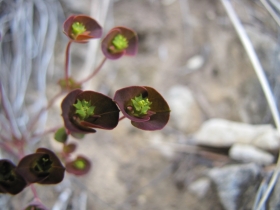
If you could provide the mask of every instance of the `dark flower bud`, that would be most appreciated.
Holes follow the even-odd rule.
[[[104,39],[103,40],[101,46],[103,54],[109,59],[117,59],[124,55],[132,56],[136,54],[138,49],[138,37],[136,33],[132,30],[128,28],[122,27],[116,27],[112,29],[111,29]]]
[[[159,130],[163,128],[168,122],[170,113],[170,109],[167,103],[161,95],[154,89],[150,87],[144,86],[130,86],[132,87],[127,87],[119,90],[115,92],[114,101],[116,102],[124,116],[131,120],[132,125],[140,129],[145,130]]]
[[[89,172],[91,165],[90,161],[86,158],[82,156],[78,156],[76,159],[70,162],[66,163],[66,171],[69,173],[71,173],[78,176],[83,175]]]
[[[62,181],[64,177],[64,175],[65,169],[56,155],[51,151],[45,148],[40,148],[35,151],[37,152],[26,156],[21,159],[17,167],[17,172],[23,176],[26,180],[29,183],[52,184],[56,184]]]
[[[71,144],[65,144],[63,147],[63,152],[67,154],[69,154],[75,151],[77,147],[77,145],[73,143],[69,143]]]
[[[67,95],[62,102],[61,106],[62,110],[62,116],[64,121],[65,127],[68,131],[75,133],[92,133],[96,132],[95,128],[110,130],[116,127],[118,123],[119,117],[119,110],[115,103],[109,97],[97,92],[91,91],[83,91],[79,89],[74,90]]]
[[[27,184],[23,177],[18,173],[16,171],[16,166],[9,160],[4,159],[0,160],[0,193],[9,193],[14,195],[19,193],[20,192],[25,188]]]

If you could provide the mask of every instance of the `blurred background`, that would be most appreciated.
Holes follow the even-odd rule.
[[[63,182],[55,186],[36,186],[40,199],[50,209],[101,210],[186,210],[217,210],[252,209],[263,195],[258,189],[266,189],[266,181],[274,170],[279,147],[279,132],[275,129],[273,118],[264,93],[249,57],[233,25],[226,8],[226,2],[238,18],[253,47],[270,85],[276,104],[279,104],[280,88],[279,82],[280,44],[279,23],[280,3],[276,0],[220,0],[31,0],[0,0],[1,63],[0,76],[15,122],[21,131],[28,131],[27,125],[41,108],[60,90],[56,82],[64,76],[65,49],[68,39],[62,32],[62,26],[65,19],[72,14],[86,14],[96,19],[103,26],[103,37],[113,26],[124,26],[134,29],[139,37],[139,51],[135,57],[123,57],[116,61],[108,60],[98,75],[85,84],[83,88],[101,92],[113,97],[115,91],[123,87],[134,85],[151,86],[160,92],[170,105],[171,117],[166,127],[160,131],[149,132],[135,129],[126,118],[112,131],[99,130],[96,134],[87,135],[83,140],[79,140],[77,154],[83,154],[92,160],[92,171],[83,177],[77,177],[67,174]],[[71,44],[71,75],[79,80],[86,77],[103,58],[100,48],[100,40],[94,40],[86,44]],[[41,116],[35,126],[38,133],[63,124],[60,114],[60,97],[49,112]],[[2,209],[20,209],[33,199],[29,188],[15,196],[0,196]],[[60,151],[61,145],[53,141],[53,134],[43,138],[33,139],[27,151],[31,152],[41,145]],[[279,209],[280,186],[276,185],[267,202],[265,209]],[[1,131],[7,120],[0,111]],[[69,142],[78,142],[74,138]]]

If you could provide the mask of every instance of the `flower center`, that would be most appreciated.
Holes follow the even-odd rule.
[[[73,104],[73,105],[76,109],[75,113],[79,116],[81,120],[84,120],[93,115],[94,115],[94,112],[95,106],[91,106],[91,102],[89,101],[84,100],[84,99],[81,101],[78,99],[76,104]]]
[[[47,155],[43,155],[35,164],[34,169],[36,172],[46,172],[51,168],[52,162],[50,159],[49,155],[45,154]]]
[[[14,181],[15,179],[15,178],[12,171],[12,167],[6,162],[4,162],[0,168],[0,180],[3,181]]]
[[[80,170],[84,169],[86,166],[86,165],[85,161],[81,160],[76,160],[74,163],[74,167]]]
[[[79,22],[74,22],[72,25],[72,34],[73,32],[74,36],[77,36],[85,32],[86,30],[85,26],[81,23]]]
[[[133,110],[132,113],[134,116],[139,117],[147,114],[147,112],[151,109],[150,104],[151,106],[152,102],[150,102],[148,98],[143,98],[141,93],[141,95],[137,97],[137,96],[133,99],[131,99],[132,103]]]
[[[117,51],[121,51],[127,48],[128,46],[128,42],[127,38],[120,34],[119,34],[117,35],[116,35],[112,42],[113,45]]]

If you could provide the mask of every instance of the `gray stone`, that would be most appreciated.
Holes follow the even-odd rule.
[[[217,168],[210,170],[208,175],[213,182],[216,187],[220,201],[224,208],[226,210],[251,209],[253,205],[258,186],[261,181],[261,168],[257,164],[251,163],[250,164],[234,165],[221,168]]]
[[[210,187],[211,181],[207,178],[201,178],[197,180],[196,181],[189,185],[188,190],[199,198],[201,198],[205,197],[206,194]]]
[[[280,194],[280,187],[279,174],[278,177],[278,181],[276,182],[271,194],[269,197],[267,204],[268,202],[268,209],[272,210],[276,210],[280,209],[280,198],[279,200]],[[271,179],[266,179],[269,180]]]
[[[276,129],[275,129],[270,125],[253,125],[242,123],[235,122],[222,119],[212,119],[205,122],[200,129],[194,135],[194,139],[196,144],[216,147],[229,147],[236,143],[250,144],[262,149],[267,150],[279,150],[279,134]]]
[[[196,55],[192,57],[187,61],[186,66],[188,70],[192,70],[193,71],[199,69],[203,66],[204,62],[205,62],[203,56],[199,55]]]
[[[273,155],[272,155],[269,153],[257,148],[254,146],[246,144],[236,143],[230,148],[229,155],[232,159],[246,163],[253,162],[263,165],[268,165],[273,163],[274,159]]]
[[[171,118],[170,120],[173,125],[173,126],[182,131],[188,133],[196,131],[200,126],[202,123],[202,114],[197,103],[194,98],[191,91],[188,87],[179,85],[177,86],[173,86],[169,91],[167,96],[167,100],[169,104],[171,111]]]

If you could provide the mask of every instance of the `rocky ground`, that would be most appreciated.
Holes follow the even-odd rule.
[[[273,127],[270,112],[260,85],[247,55],[220,1],[194,0],[143,0],[139,1],[120,0],[111,2],[104,26],[104,34],[113,26],[121,25],[133,28],[139,34],[139,54],[134,57],[125,57],[115,61],[108,61],[100,73],[84,86],[113,96],[115,90],[129,85],[144,85],[154,87],[165,97],[171,108],[171,120],[162,131],[148,132],[140,131],[133,127],[127,119],[121,121],[117,128],[111,131],[99,131],[80,141],[77,153],[82,153],[92,160],[93,167],[90,173],[83,177],[74,177],[68,174],[65,180],[57,186],[47,188],[38,186],[39,194],[46,206],[53,209],[140,210],[220,210],[251,209],[261,182],[272,169],[279,146],[279,136]],[[234,7],[251,39],[277,96],[279,78],[276,67],[279,62],[278,28],[276,24],[259,2],[246,0],[247,1],[234,1]],[[55,65],[49,76],[48,82],[50,86],[48,93],[50,97],[58,88],[54,82],[63,75],[64,51],[67,39],[61,35],[56,47]],[[80,78],[89,73],[83,68],[90,48],[86,44],[82,46],[72,45],[72,72],[75,78]],[[62,4],[66,14],[91,14],[91,0],[76,1],[64,0]],[[49,115],[48,125],[61,123],[59,101]],[[12,201],[15,210],[23,205],[13,200],[27,200],[31,198],[27,189],[25,193],[16,196]],[[277,209],[277,193],[271,197],[269,209]],[[50,143],[43,143],[59,150],[59,145],[55,144],[50,136]],[[103,58],[99,51],[95,57],[97,63]]]

